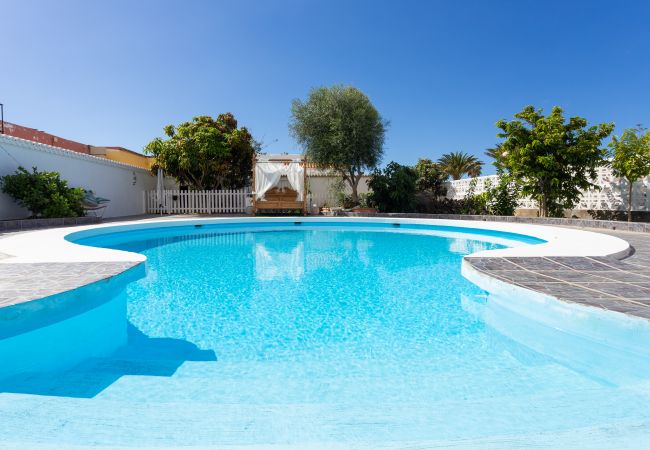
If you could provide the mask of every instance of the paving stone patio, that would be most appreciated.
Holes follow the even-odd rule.
[[[67,291],[117,275],[138,264],[133,262],[96,262],[90,263],[85,262],[81,263],[40,263],[0,264],[0,307],[13,305],[53,295]]]
[[[616,236],[628,241],[633,248],[633,254],[621,260],[603,257],[537,257],[503,258],[465,258],[478,271],[500,280],[535,291],[551,295],[563,301],[578,303],[609,310],[625,313],[650,319],[650,234],[620,231],[597,230],[598,232]]]

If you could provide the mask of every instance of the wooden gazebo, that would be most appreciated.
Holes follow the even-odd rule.
[[[306,159],[303,155],[259,155],[254,159],[253,170],[253,182],[254,190],[252,200],[253,211],[255,214],[263,212],[270,213],[283,213],[295,211],[300,211],[304,216],[307,212],[307,182]]]

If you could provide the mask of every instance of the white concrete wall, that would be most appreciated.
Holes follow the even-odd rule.
[[[615,177],[610,167],[600,167],[597,171],[597,176],[594,182],[601,190],[591,189],[583,192],[579,202],[573,210],[627,210],[627,195],[628,189],[626,181]],[[633,184],[632,211],[650,211],[650,176],[637,181]],[[466,179],[447,181],[445,184],[447,188],[447,198],[459,200],[464,198],[469,189],[472,178],[464,178]],[[498,182],[498,175],[476,177],[475,195],[484,192],[488,184],[495,186]],[[529,198],[524,198],[519,201],[519,207],[525,209],[537,209],[537,203]]]
[[[325,204],[331,206],[336,206],[337,199],[333,187],[341,178],[334,176],[309,176],[308,181],[310,190],[312,203],[321,208]],[[369,177],[361,177],[358,187],[358,194],[364,194],[370,192],[367,184]],[[344,191],[348,194],[352,193],[348,183],[344,183]]]
[[[93,190],[97,196],[111,199],[103,217],[118,217],[144,213],[144,191],[156,189],[156,178],[144,169],[100,158],[4,135],[0,135],[0,176],[14,173],[20,165],[29,170],[34,166],[41,171],[55,171],[61,173],[61,178],[67,180],[70,187],[80,187]],[[31,214],[16,204],[12,198],[0,192],[0,220],[27,218]]]

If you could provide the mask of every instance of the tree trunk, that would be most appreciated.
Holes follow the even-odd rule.
[[[352,201],[356,204],[358,204],[359,203],[358,198],[358,184],[360,180],[360,177],[354,177],[350,180],[351,192],[352,190],[351,197]]]
[[[538,200],[539,204],[539,217],[548,217],[548,209],[547,196],[543,193],[539,198]]]
[[[538,183],[541,193],[541,194],[538,200],[539,204],[539,217],[548,217],[548,199],[546,186],[545,179],[541,178]]]
[[[632,222],[632,202],[633,186],[633,182],[629,180],[628,181],[628,197],[627,214],[627,218],[628,222]]]

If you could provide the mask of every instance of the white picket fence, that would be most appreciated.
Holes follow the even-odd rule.
[[[246,213],[251,203],[250,196],[250,188],[247,187],[236,190],[184,191],[176,190],[164,190],[160,199],[157,191],[146,191],[145,196],[146,212],[152,214],[225,214]]]

